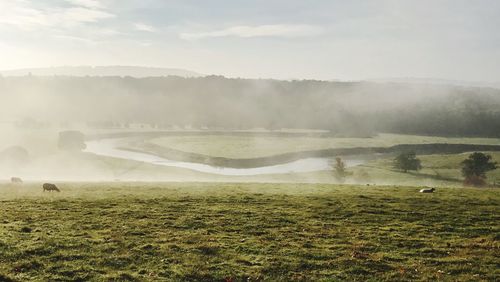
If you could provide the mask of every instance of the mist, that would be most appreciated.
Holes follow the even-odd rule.
[[[346,160],[359,158],[364,153],[361,164],[372,159],[361,150],[344,151],[360,144],[364,147],[382,147],[415,142],[399,136],[433,136],[432,142],[458,143],[453,138],[470,138],[472,143],[484,142],[479,138],[491,138],[488,144],[495,145],[499,137],[500,119],[500,93],[499,89],[425,83],[379,82],[349,82],[309,80],[292,80],[236,79],[219,76],[188,77],[170,76],[144,77],[118,76],[49,76],[31,75],[0,77],[0,93],[2,101],[0,116],[2,136],[0,151],[1,179],[22,175],[27,180],[51,179],[73,181],[225,181],[282,182],[337,182],[328,175],[328,159],[340,155]],[[125,149],[125,154],[149,154],[139,158],[123,157],[123,154],[97,153],[83,146],[75,150],[61,149],[61,132],[81,132],[84,143],[95,140],[120,139],[115,149]],[[230,145],[219,142],[231,140],[250,149],[226,156],[220,149]],[[158,139],[185,138],[183,146],[154,143]],[[366,183],[353,176],[349,183]],[[287,143],[285,151],[279,146],[281,142]],[[227,171],[216,172],[225,166]],[[266,171],[254,175],[252,171]],[[270,152],[258,152],[263,148]],[[315,170],[322,173],[311,175]]]
[[[437,166],[430,160],[419,175],[399,174],[389,161],[404,148],[431,158],[481,149],[496,151],[491,146],[496,146],[500,137],[500,103],[497,26],[499,5],[490,1],[475,3],[447,1],[436,3],[382,0],[375,3],[364,2],[320,1],[310,4],[299,1],[216,2],[178,1],[16,1],[0,1],[0,177],[7,180],[14,176],[36,180],[45,179],[91,181],[107,180],[182,181],[340,182],[333,177],[329,161],[341,156],[349,167],[349,178],[342,181],[369,184],[374,175],[396,182],[429,179],[460,181],[459,164]],[[256,171],[266,171],[259,175],[249,175]]]
[[[491,88],[466,87],[446,85],[395,83],[302,81],[230,79],[219,76],[211,76],[199,78],[163,77],[140,78],[124,77],[48,77],[24,76],[0,78],[0,89],[4,106],[0,114],[1,120],[20,123],[32,121],[46,126],[80,124],[91,127],[122,128],[134,123],[146,124],[152,128],[166,129],[177,128],[241,130],[258,128],[275,129],[287,128],[327,130],[338,134],[359,132],[360,136],[380,132],[466,136],[499,136],[495,129],[498,122],[499,91]],[[459,117],[467,118],[467,124],[456,121]]]

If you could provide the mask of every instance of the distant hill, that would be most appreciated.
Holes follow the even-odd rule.
[[[500,82],[475,81],[450,80],[445,79],[425,78],[380,78],[376,79],[368,79],[368,81],[387,83],[393,83],[416,84],[441,85],[451,85],[467,87],[488,87],[500,89]]]
[[[0,77],[0,96],[3,107],[0,113],[0,120],[17,120],[30,127],[48,123],[79,123],[86,122],[89,126],[99,128],[127,128],[132,124],[148,124],[154,128],[189,128],[221,130],[263,128],[272,130],[284,128],[328,130],[338,136],[370,136],[374,133],[387,132],[423,135],[500,137],[500,90],[492,88],[466,87],[435,84],[352,82],[258,80],[254,79],[232,79],[219,76],[208,76],[189,78],[174,76],[141,78],[125,77],[28,76],[7,77]]]
[[[60,67],[38,68],[33,68],[19,69],[0,71],[0,75],[5,76],[24,76],[28,75],[43,76],[75,76],[79,77],[88,76],[127,76],[140,78],[147,77],[179,76],[182,77],[199,77],[204,75],[187,70],[171,68],[140,67],[136,66],[62,66]]]

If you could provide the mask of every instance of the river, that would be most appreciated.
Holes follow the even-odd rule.
[[[239,176],[244,176],[268,174],[281,174],[292,173],[309,172],[327,170],[331,169],[330,164],[331,158],[306,158],[286,163],[269,166],[250,168],[238,168],[220,167],[199,163],[176,161],[167,159],[156,155],[126,150],[117,148],[119,143],[123,144],[126,138],[112,138],[108,139],[92,140],[86,142],[87,148],[83,151],[102,156],[131,160],[157,165],[173,167],[184,168],[200,172],[222,175]],[[347,168],[363,164],[365,160],[353,158],[343,158]]]

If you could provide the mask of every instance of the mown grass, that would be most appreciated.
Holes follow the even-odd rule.
[[[500,190],[488,189],[443,188],[432,194],[421,194],[416,187],[397,187],[288,184],[118,183],[60,183],[61,193],[42,193],[39,183],[20,185],[0,184],[0,280],[81,281],[137,281],[152,280],[195,281],[319,281],[369,281],[382,280],[405,281],[409,280],[494,281],[499,279]]]

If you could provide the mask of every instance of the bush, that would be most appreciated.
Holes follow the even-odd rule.
[[[484,177],[472,175],[473,176],[469,176],[464,179],[463,184],[466,186],[482,187],[486,185],[486,180]]]
[[[85,149],[86,147],[84,134],[78,131],[64,131],[59,133],[59,140],[58,145],[59,149],[63,150],[74,151],[80,151]]]
[[[464,181],[464,185],[478,187],[486,185],[486,172],[497,169],[497,163],[492,161],[491,155],[487,155],[483,153],[479,152],[474,152],[465,160],[461,163],[462,167],[462,174],[465,178]]]
[[[9,164],[12,165],[23,165],[27,164],[30,160],[29,154],[27,150],[24,148],[20,146],[14,146],[8,148],[1,152],[0,153],[0,162],[4,162]]]
[[[405,173],[409,170],[413,170],[417,171],[421,169],[422,168],[420,159],[416,158],[416,153],[414,152],[406,152],[399,154],[394,160],[394,167],[397,169],[404,171]]]

